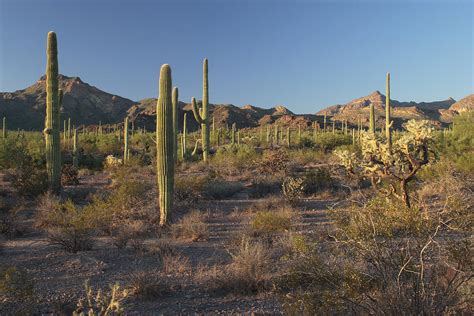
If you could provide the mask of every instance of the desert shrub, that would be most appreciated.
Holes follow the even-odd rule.
[[[299,147],[302,148],[312,148],[314,145],[313,139],[310,139],[312,138],[306,136],[302,136],[298,144]]]
[[[79,184],[78,175],[78,171],[75,167],[71,165],[66,164],[62,166],[61,175],[61,183],[64,185],[75,185]]]
[[[195,175],[188,175],[190,176],[176,177],[175,179],[174,196],[176,202],[189,204],[193,203],[202,198],[202,193],[208,181],[207,176]]]
[[[288,177],[283,181],[282,186],[282,191],[283,195],[288,202],[290,203],[294,203],[298,201],[303,195],[304,191],[304,178]]]
[[[13,238],[22,235],[22,230],[19,223],[19,214],[20,208],[19,206],[11,207],[6,206],[0,204],[0,234],[7,238]]]
[[[207,216],[203,213],[195,210],[185,215],[176,223],[172,225],[172,233],[176,238],[180,238],[189,240],[193,241],[206,240],[209,236],[209,232],[207,223],[205,221]]]
[[[254,161],[255,172],[264,175],[284,174],[288,171],[289,163],[289,157],[287,151],[283,149],[276,150],[267,150],[263,152],[263,157],[259,160]]]
[[[0,295],[13,299],[20,300],[31,299],[34,294],[34,283],[31,278],[26,271],[12,266],[0,267]]]
[[[261,198],[269,195],[278,194],[281,190],[281,186],[283,181],[281,177],[277,176],[256,176],[251,179],[251,187],[250,196],[254,198]]]
[[[324,162],[328,160],[328,155],[323,152],[325,151],[319,150],[309,149],[301,149],[293,150],[289,151],[289,159],[294,167],[304,166],[309,164],[313,164],[316,162]]]
[[[317,136],[315,143],[315,148],[320,150],[327,151],[331,151],[338,147],[342,145],[348,145],[352,144],[352,136],[350,135],[346,135],[338,133],[332,134],[334,133],[327,132],[325,133],[319,133]]]
[[[250,162],[257,158],[258,155],[253,146],[246,145],[242,144],[243,145],[231,145],[219,147],[215,155],[213,156],[212,161],[213,166],[218,169],[220,173],[228,175],[234,175],[242,173],[243,170],[249,169],[250,165]]]
[[[10,178],[13,186],[18,194],[22,196],[31,197],[35,197],[42,194],[47,191],[48,187],[48,179],[46,171],[39,169],[35,166],[31,165],[22,165],[21,167],[10,173],[9,172],[8,178]]]
[[[292,314],[415,314],[435,315],[466,312],[472,299],[466,291],[473,277],[472,250],[469,232],[472,228],[472,220],[467,212],[460,213],[458,207],[438,208],[432,204],[427,207],[407,207],[401,201],[388,199],[384,197],[376,197],[365,204],[331,211],[331,216],[334,221],[335,231],[331,233],[332,242],[324,241],[294,255],[288,267],[276,284],[282,296],[285,313]],[[452,196],[441,197],[440,205],[444,205]],[[469,225],[455,225],[468,220]],[[473,205],[462,205],[463,209]]]
[[[177,277],[182,277],[190,274],[192,270],[189,258],[185,256],[178,252],[174,253],[166,253],[162,254],[162,258],[163,264],[162,272],[166,275],[171,275]]]
[[[138,247],[145,237],[151,233],[156,228],[159,216],[155,211],[151,188],[151,184],[138,179],[139,175],[128,173],[130,169],[126,168],[119,168],[113,175],[113,185],[111,191],[106,195],[95,194],[90,203],[84,207],[85,212],[92,218],[95,226],[99,231],[114,238],[114,242],[117,247],[124,247],[127,239]]]
[[[140,270],[134,271],[127,275],[126,280],[127,287],[131,295],[137,296],[145,300],[150,300],[155,299],[162,296],[169,291],[169,285],[166,284],[165,279],[161,274],[160,269],[155,269],[151,271],[146,271]]]
[[[457,169],[466,172],[470,172],[474,171],[474,150],[473,152],[474,144],[474,112],[472,111],[462,113],[454,118],[452,131],[448,131],[446,134],[440,133],[437,139],[437,148],[447,160],[454,162]]]
[[[268,248],[263,244],[259,242],[253,242],[246,237],[243,237],[240,244],[235,251],[229,251],[231,258],[231,262],[227,265],[221,268],[208,269],[207,274],[204,278],[208,288],[214,292],[226,294],[231,293],[245,295],[254,294],[269,289],[271,276],[271,254]]]
[[[243,189],[243,184],[236,182],[228,182],[218,179],[208,182],[205,186],[203,193],[205,197],[215,199],[223,199],[231,197]]]
[[[252,227],[256,232],[261,233],[271,233],[284,231],[288,231],[291,227],[291,213],[286,214],[282,212],[277,213],[270,211],[261,211],[256,213],[255,217],[252,222]]]
[[[330,171],[326,168],[319,168],[315,169],[312,169],[308,172],[304,174],[303,179],[304,194],[308,195],[313,194],[321,190],[332,188],[334,184],[334,180],[332,179]]]
[[[47,234],[47,238],[50,243],[61,246],[65,250],[69,252],[75,253],[79,251],[88,250],[92,249],[93,243],[93,238],[95,231],[95,224],[93,221],[93,217],[85,208],[81,208],[75,205],[72,201],[69,200],[63,203],[59,203],[44,215],[48,216],[43,221],[43,228]]]
[[[110,290],[106,291],[99,290],[95,294],[93,289],[89,284],[88,279],[85,283],[85,289],[86,297],[79,300],[77,305],[77,309],[73,312],[73,316],[98,315],[121,315],[125,313],[123,305],[124,300],[130,295],[129,290],[125,289],[121,289],[118,283],[109,286]]]

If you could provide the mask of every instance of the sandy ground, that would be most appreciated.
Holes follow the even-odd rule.
[[[57,246],[48,244],[43,234],[32,228],[32,217],[36,211],[34,202],[24,202],[24,210],[20,213],[23,235],[6,241],[0,254],[0,265],[16,266],[26,270],[35,283],[36,300],[34,308],[38,314],[56,313],[61,310],[67,313],[74,307],[79,298],[84,296],[84,281],[88,279],[94,288],[104,288],[115,282],[125,284],[132,273],[139,271],[152,271],[159,266],[159,256],[152,251],[138,251],[131,248],[117,249],[108,238],[99,238],[93,250],[81,252],[74,254],[65,252]],[[226,243],[241,230],[246,220],[244,210],[257,201],[248,198],[246,194],[240,194],[231,200],[209,201],[199,202],[199,209],[207,211],[210,234],[208,240],[196,242],[175,240],[167,237],[167,241],[182,258],[189,260],[190,270],[170,275],[167,279],[164,293],[158,298],[149,300],[133,297],[126,301],[126,315],[142,315],[163,314],[167,315],[206,314],[237,314],[276,315],[281,314],[280,305],[275,294],[271,292],[248,296],[234,295],[221,295],[207,291],[193,280],[193,273],[202,265],[224,264],[229,261],[230,257],[226,249]],[[313,232],[327,230],[328,226],[325,210],[335,201],[308,199],[302,202],[298,209],[300,219],[295,227],[297,231]],[[107,185],[108,180],[101,174],[81,179],[81,184],[75,187],[66,188],[66,190],[75,190],[76,194],[93,191]],[[7,183],[1,182],[1,198],[5,200],[12,199],[12,192]],[[158,247],[163,240],[159,238],[146,239],[147,248]],[[8,315],[8,304],[0,301],[0,315]]]

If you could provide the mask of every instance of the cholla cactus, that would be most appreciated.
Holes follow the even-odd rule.
[[[370,179],[374,188],[387,195],[392,195],[400,199],[410,208],[410,200],[407,189],[407,183],[413,179],[417,172],[421,167],[429,162],[429,156],[428,152],[432,137],[433,128],[429,122],[425,120],[418,121],[410,120],[405,126],[407,132],[394,143],[391,149],[388,141],[371,132],[361,132],[361,156],[359,157],[355,154],[348,151],[336,151],[335,154],[340,158],[340,164],[346,168],[351,174],[355,174]],[[385,180],[389,185],[389,189],[381,189],[377,186]],[[399,182],[399,189],[397,192],[393,182]]]
[[[94,292],[87,279],[85,283],[86,298],[80,300],[75,311],[73,312],[73,316],[94,316],[105,315],[103,316],[112,315],[120,315],[124,314],[123,302],[130,294],[127,289],[122,289],[118,283],[110,286],[110,292],[108,293],[99,289],[95,295]]]
[[[293,203],[297,201],[303,196],[304,190],[304,178],[299,178],[289,177],[285,179],[285,180],[282,184],[282,191],[285,198],[288,202]]]

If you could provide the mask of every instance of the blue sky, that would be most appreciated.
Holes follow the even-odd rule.
[[[140,0],[0,0],[0,91],[13,91],[31,85],[44,73],[47,31],[54,30],[58,36],[60,72],[66,75],[75,76],[103,90],[134,100],[157,96],[159,68],[167,62],[172,66],[173,84],[180,88],[180,100],[189,101],[192,96],[200,98],[202,81],[202,58],[209,58],[210,99],[211,103],[230,103],[240,106],[247,104],[264,107],[281,104],[298,113],[313,113],[326,106],[345,102],[378,90],[384,93],[386,71],[392,74],[392,98],[402,101],[431,101],[452,97],[459,99],[473,92],[473,0],[395,1],[311,1],[287,0],[261,1],[188,0],[162,1]]]

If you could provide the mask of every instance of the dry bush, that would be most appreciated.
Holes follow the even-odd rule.
[[[8,205],[0,205],[0,236],[7,238],[14,238],[23,235],[23,228],[20,223],[19,213],[22,208],[20,201],[16,206],[12,207]]]
[[[78,170],[72,165],[68,164],[64,164],[62,167],[61,172],[61,183],[64,185],[75,185],[79,184],[78,175]]]
[[[206,214],[196,210],[194,210],[189,213],[185,215],[176,223],[171,226],[172,233],[175,238],[185,239],[187,240],[194,241],[207,240],[209,236],[209,231],[208,226],[206,222]]]
[[[231,263],[222,267],[216,266],[204,269],[202,267],[196,274],[196,278],[199,282],[203,282],[206,288],[210,291],[217,294],[226,294],[231,293],[245,295],[253,294],[264,291],[269,289],[271,274],[271,254],[269,249],[263,244],[259,242],[252,242],[248,237],[243,237],[239,246],[235,251],[229,252],[231,256]]]
[[[276,212],[266,211],[261,211],[256,214],[252,222],[252,227],[257,235],[265,234],[269,234],[278,232],[289,231],[291,227],[291,222],[292,218],[291,210],[287,212],[288,209],[283,209],[283,211]]]
[[[261,198],[269,195],[276,194],[281,192],[281,186],[283,182],[283,178],[277,175],[275,176],[266,176],[254,175],[251,180],[251,189],[250,196],[254,198]]]
[[[295,252],[288,264],[288,268],[276,284],[282,296],[285,312],[291,314],[403,314],[432,315],[464,313],[468,311],[473,302],[468,290],[473,284],[474,270],[472,250],[472,192],[469,200],[459,193],[455,186],[464,186],[466,182],[457,180],[454,185],[445,180],[446,189],[423,188],[435,194],[420,194],[423,203],[407,208],[401,200],[384,197],[376,197],[364,204],[355,204],[347,209],[336,209],[331,214],[336,229],[331,235],[332,241],[321,242],[309,247],[309,251]]]
[[[313,169],[308,172],[304,174],[303,178],[304,180],[303,184],[304,188],[304,192],[306,195],[310,195],[320,191],[330,189],[334,187],[335,181],[331,176],[331,172],[326,168],[316,168],[318,169]]]
[[[177,276],[181,277],[187,275],[191,273],[191,266],[189,258],[179,253],[174,253],[172,254],[163,254],[162,257],[163,266],[162,271],[165,275]]]
[[[159,269],[155,269],[151,271],[143,271],[141,270],[132,272],[126,277],[126,281],[127,287],[132,295],[138,296],[142,299],[146,300],[150,300],[155,299],[169,293],[169,284],[166,283],[166,279],[162,276]]]

